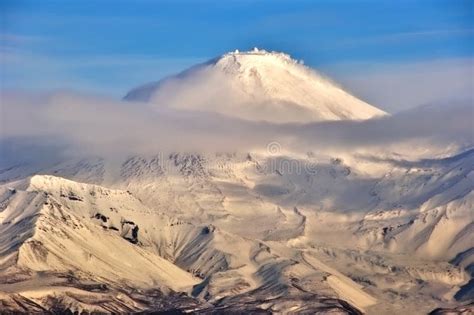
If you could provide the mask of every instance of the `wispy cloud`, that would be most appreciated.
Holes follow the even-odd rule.
[[[423,30],[407,32],[402,32],[390,34],[387,34],[386,36],[382,36],[379,38],[401,38],[414,37],[425,36],[460,35],[467,35],[474,34],[474,29],[470,28],[466,28],[464,29],[447,29],[427,30]]]
[[[24,143],[35,142],[46,146],[52,144],[75,156],[89,155],[118,156],[133,154],[155,154],[159,152],[253,152],[266,150],[268,142],[277,141],[284,149],[303,154],[309,151],[322,153],[367,152],[410,154],[416,146],[428,152],[443,152],[448,149],[471,147],[474,143],[472,128],[473,107],[471,103],[462,102],[429,106],[379,119],[364,121],[344,121],[300,124],[296,123],[286,124],[246,121],[210,112],[201,112],[186,110],[172,110],[168,108],[154,108],[146,104],[136,104],[63,92],[48,95],[7,93],[2,96],[3,110],[2,128],[0,132],[0,148],[7,150],[1,143],[10,142],[9,150]],[[7,151],[4,156],[11,156]]]
[[[386,63],[367,62],[351,63],[341,63],[327,68],[324,70],[351,91],[368,102],[382,108],[391,113],[398,112],[424,104],[442,101],[449,106],[450,102],[462,99],[474,102],[474,83],[473,79],[474,69],[474,58],[451,58],[449,59],[442,59],[408,62]]]
[[[199,58],[179,58],[145,55],[126,54],[122,55],[115,54],[105,55],[73,55],[53,57],[31,52],[26,49],[5,47],[0,52],[0,66],[2,70],[2,80],[3,88],[14,88],[38,90],[73,89],[121,97],[132,87],[144,82],[157,80],[167,75],[172,74],[203,60]]]
[[[362,38],[351,40],[342,41],[341,45],[351,45],[353,46],[369,44],[378,44],[394,42],[401,42],[410,40],[419,40],[425,38],[434,37],[438,38],[442,36],[457,36],[474,35],[474,29],[470,28],[466,28],[464,29],[446,29],[424,30],[417,30],[405,32],[400,32],[390,33],[374,36],[369,36]]]
[[[40,36],[25,35],[8,33],[0,32],[0,45],[4,46],[15,45],[22,45],[34,43],[43,42],[47,40],[47,38]]]

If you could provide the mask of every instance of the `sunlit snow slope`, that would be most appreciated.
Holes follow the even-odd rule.
[[[400,147],[409,147],[410,155],[394,151],[396,147],[371,146],[367,149],[313,150],[294,152],[289,148],[284,150],[239,150],[245,152],[160,152],[71,157],[60,155],[53,160],[20,159],[0,168],[0,311],[31,313],[66,312],[128,313],[132,312],[181,311],[198,313],[425,314],[435,309],[441,314],[456,310],[473,312],[474,288],[474,149],[446,150],[452,155],[432,156],[430,144],[419,143],[415,151],[402,137]],[[284,54],[255,50],[229,53],[177,75],[133,90],[125,98],[130,101],[144,101],[143,106],[167,107],[183,111],[204,111],[254,121],[269,120],[277,129],[289,122],[369,119],[386,114],[352,96],[330,81]],[[133,110],[136,103],[126,103]]]
[[[58,305],[76,310],[172,310],[170,305],[152,304],[158,301],[172,301],[176,308],[198,310],[270,311],[275,312],[337,310],[348,313],[362,311],[378,314],[433,310],[437,307],[456,307],[472,300],[468,283],[473,262],[472,242],[473,212],[473,151],[450,158],[382,165],[361,159],[348,164],[341,159],[320,159],[313,173],[290,172],[274,161],[282,157],[251,154],[178,154],[129,157],[117,167],[102,159],[67,161],[40,172],[56,176],[42,175],[3,184],[1,190],[0,234],[2,279],[0,289],[4,294],[1,300],[13,309],[28,307],[33,302],[43,308]],[[22,172],[19,166],[1,173],[3,180]],[[384,175],[370,174],[370,168],[385,168]],[[121,305],[115,298],[119,291],[122,295]],[[187,296],[177,296],[174,292],[186,292]],[[105,308],[98,305],[101,300],[107,301]],[[80,183],[60,177],[89,182]],[[73,287],[75,294],[65,293]]]
[[[247,52],[232,52],[189,69],[175,76],[169,77],[156,83],[151,83],[130,91],[125,97],[126,100],[151,102],[158,106],[182,109],[207,110],[249,120],[263,120],[277,122],[295,122],[329,120],[366,119],[386,114],[384,112],[356,98],[331,81],[285,54],[255,49]]]

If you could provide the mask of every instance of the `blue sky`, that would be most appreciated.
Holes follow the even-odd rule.
[[[376,77],[404,67],[425,65],[432,68],[431,62],[444,65],[443,72],[453,61],[460,69],[470,66],[474,50],[473,1],[354,1],[246,1],[130,1],[116,0],[48,1],[3,0],[0,4],[1,15],[0,52],[2,71],[2,88],[9,89],[49,90],[63,88],[88,91],[120,97],[130,88],[142,83],[155,80],[196,63],[236,49],[245,50],[255,46],[269,50],[283,51],[332,76],[370,99],[370,92],[358,91],[362,77]],[[461,71],[457,80],[467,80],[466,73]]]

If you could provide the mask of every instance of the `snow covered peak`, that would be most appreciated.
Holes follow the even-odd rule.
[[[244,60],[265,61],[269,62],[271,60],[289,64],[295,64],[299,62],[290,57],[290,55],[280,52],[271,51],[271,52],[255,47],[254,49],[248,51],[244,51],[234,50],[236,51],[226,53],[220,57],[215,60],[222,61],[227,61],[231,59],[236,60]]]
[[[257,71],[261,68],[268,67],[282,67],[287,68],[300,63],[298,61],[293,59],[287,54],[279,52],[269,52],[255,47],[253,50],[247,51],[241,51],[237,50],[225,54],[220,57],[215,59],[214,65],[225,72],[231,74],[235,74],[250,69]]]
[[[236,51],[228,53],[163,80],[136,88],[126,95],[125,100],[149,102],[156,105],[188,110],[209,111],[248,120],[262,120],[274,122],[304,122],[332,120],[368,119],[377,116],[385,115],[386,113],[356,98],[320,74],[284,53],[266,51],[255,48],[245,52]]]

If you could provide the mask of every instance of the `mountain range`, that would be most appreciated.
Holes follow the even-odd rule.
[[[474,150],[468,147],[456,148],[431,156],[430,144],[422,144],[410,159],[390,148],[375,148],[368,156],[351,149],[335,152],[308,149],[304,154],[281,147],[281,142],[273,140],[264,150],[217,152],[164,152],[131,154],[125,157],[91,156],[76,158],[66,157],[46,163],[27,162],[5,166],[0,171],[0,307],[7,312],[152,312],[165,311],[203,313],[406,314],[472,312],[474,295],[474,193]],[[279,128],[310,123],[383,121],[389,114],[357,98],[329,79],[285,54],[255,49],[247,52],[231,52],[167,78],[135,88],[125,95],[124,101],[133,109],[145,106],[153,109],[211,113],[256,124],[273,124]]]

